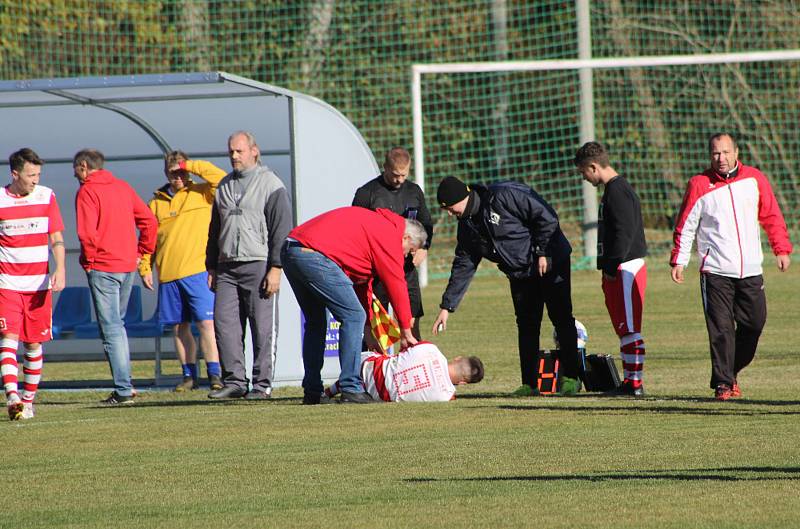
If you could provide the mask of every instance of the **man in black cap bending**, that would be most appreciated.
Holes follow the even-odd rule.
[[[458,218],[457,244],[449,280],[440,305],[441,310],[433,324],[433,335],[446,329],[449,314],[454,311],[465,294],[481,260],[485,258],[495,263],[509,279],[517,326],[522,386],[513,393],[524,397],[533,394],[537,376],[536,361],[539,349],[539,336],[544,305],[562,345],[560,353],[561,373],[560,394],[573,395],[580,389],[576,331],[571,302],[570,261],[571,246],[561,230],[556,212],[541,196],[528,186],[517,182],[498,182],[487,186],[468,186],[456,177],[445,177],[438,187],[437,200],[441,208]]]

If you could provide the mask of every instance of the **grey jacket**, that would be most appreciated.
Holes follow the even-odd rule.
[[[286,188],[274,172],[265,166],[258,165],[252,169],[242,172],[235,171],[230,173],[220,182],[213,205],[206,256],[206,268],[214,271],[219,263],[250,261],[267,261],[268,266],[281,266],[280,255],[281,246],[293,226],[292,212]]]

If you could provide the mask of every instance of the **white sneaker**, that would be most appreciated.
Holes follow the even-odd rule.
[[[24,402],[21,417],[23,419],[30,419],[34,418],[35,414],[35,410],[33,402]]]
[[[20,399],[18,395],[12,394],[7,401],[7,410],[9,418],[12,421],[18,420],[22,418],[23,408],[23,404]]]

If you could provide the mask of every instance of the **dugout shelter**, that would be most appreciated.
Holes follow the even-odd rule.
[[[79,183],[73,177],[72,156],[86,146],[98,149],[106,155],[106,168],[131,184],[147,203],[155,190],[166,183],[163,168],[163,154],[179,148],[194,158],[209,160],[228,171],[227,139],[236,129],[253,131],[260,147],[263,163],[274,169],[289,190],[296,224],[335,207],[350,205],[355,189],[380,172],[370,149],[354,125],[335,108],[310,96],[223,72],[197,73],[41,79],[0,82],[0,155],[5,158],[20,147],[31,147],[46,161],[40,183],[54,189],[64,218],[68,286],[86,285],[86,277],[78,262],[79,244],[76,233],[74,198]],[[276,385],[299,384],[303,374],[301,354],[301,313],[288,283],[284,277],[279,301],[280,319],[275,380]],[[90,350],[102,353],[100,340],[57,340],[46,346],[49,358]],[[329,351],[323,376],[336,379],[339,369],[336,351]],[[146,320],[156,309],[156,295],[143,289],[142,311]],[[153,349],[153,339],[130,339],[133,357]],[[165,349],[172,349],[171,340],[165,340]]]

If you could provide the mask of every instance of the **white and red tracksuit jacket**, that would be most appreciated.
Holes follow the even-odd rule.
[[[767,178],[756,168],[739,163],[739,169],[735,176],[723,178],[710,168],[690,179],[677,220],[673,238],[674,242],[670,261],[671,265],[685,265],[689,262],[692,243],[696,236],[701,271],[734,278],[752,277],[762,274],[762,264],[763,258],[759,225],[763,227],[775,255],[792,254],[792,245],[789,239],[785,221]]]

